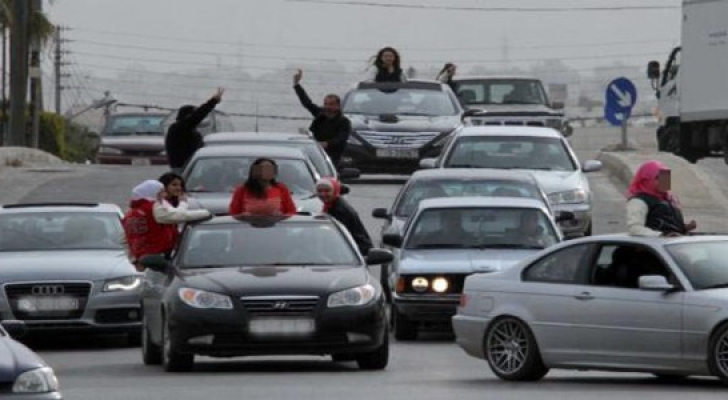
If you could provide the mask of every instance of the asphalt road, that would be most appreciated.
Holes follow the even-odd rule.
[[[35,339],[29,343],[55,368],[67,399],[176,399],[367,399],[476,399],[490,398],[523,399],[537,397],[541,399],[597,399],[604,398],[681,399],[686,397],[723,398],[725,390],[713,379],[692,379],[675,384],[662,383],[645,374],[555,371],[538,383],[506,383],[496,378],[483,361],[468,357],[447,337],[431,334],[420,341],[409,343],[392,342],[390,363],[387,370],[379,372],[361,372],[352,364],[335,364],[323,357],[260,357],[226,360],[199,358],[194,372],[186,374],[165,374],[160,368],[143,366],[138,348],[123,347],[123,341],[112,337],[78,337],[72,336]],[[158,177],[164,169],[153,167],[111,167],[81,166],[76,171],[58,175],[55,179],[28,194],[23,201],[104,201],[125,205],[131,188],[143,179]],[[595,195],[595,234],[623,231],[623,188],[616,187],[603,171],[589,175]],[[359,211],[372,235],[379,233],[380,222],[370,218],[372,208],[390,205],[399,185],[353,185],[349,199]],[[578,132],[571,142],[582,160],[592,158],[598,148],[619,141],[619,132]]]

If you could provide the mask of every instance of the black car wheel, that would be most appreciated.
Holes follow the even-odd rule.
[[[163,363],[165,371],[170,372],[187,372],[191,370],[194,364],[194,354],[188,353],[182,353],[178,352],[171,340],[170,332],[168,323],[165,323],[164,328],[164,336],[163,341],[164,345],[163,352]]]
[[[389,333],[385,326],[384,337],[382,343],[378,348],[371,352],[358,355],[356,359],[359,368],[363,370],[380,370],[387,367],[389,355]]]
[[[543,364],[537,344],[531,331],[525,323],[515,318],[507,317],[495,321],[486,332],[484,344],[485,348],[485,357],[494,373],[502,379],[513,381],[535,381],[540,379],[548,372],[548,368]]]
[[[728,323],[725,323],[712,335],[708,351],[708,362],[711,373],[719,378],[724,384],[728,384]]]
[[[149,330],[147,319],[146,317],[143,317],[141,338],[142,340],[141,347],[142,345],[142,355],[144,364],[149,365],[158,365],[162,364],[162,347],[153,343],[151,337]]]
[[[418,328],[417,324],[408,320],[406,316],[403,315],[397,311],[396,306],[392,306],[392,318],[394,329],[394,335],[397,340],[402,341],[406,341],[415,340],[418,332],[417,329]]]

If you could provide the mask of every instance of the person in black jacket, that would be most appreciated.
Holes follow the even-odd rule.
[[[354,209],[346,200],[341,197],[341,184],[334,178],[323,178],[317,182],[316,188],[319,199],[324,203],[323,212],[327,213],[345,226],[354,239],[362,255],[366,256],[373,245],[370,237],[358,214]]]
[[[216,94],[211,97],[208,101],[198,107],[191,105],[187,105],[180,107],[176,120],[169,128],[165,141],[165,147],[170,167],[173,172],[180,174],[185,165],[198,149],[204,146],[203,138],[197,127],[215,107],[221,101],[224,90],[220,87]]]
[[[294,89],[301,103],[314,117],[314,119],[309,128],[314,137],[323,148],[331,159],[334,165],[339,168],[341,157],[345,149],[351,130],[351,124],[349,120],[341,111],[341,100],[339,96],[334,94],[327,94],[324,98],[323,108],[314,104],[300,84],[303,74],[302,70],[298,69],[294,76]]]

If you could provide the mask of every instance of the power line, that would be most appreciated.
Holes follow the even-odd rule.
[[[301,3],[307,3],[321,5],[349,6],[404,9],[427,10],[483,12],[507,12],[530,13],[555,13],[578,12],[629,11],[667,11],[680,10],[682,6],[603,6],[541,7],[520,7],[486,6],[476,7],[454,6],[414,4],[390,3],[383,3],[367,1],[314,0],[284,0],[288,2]]]

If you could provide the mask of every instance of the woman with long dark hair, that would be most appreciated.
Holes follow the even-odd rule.
[[[457,83],[453,79],[456,73],[457,67],[454,63],[446,63],[441,71],[437,74],[436,80],[448,85],[452,90],[457,95]]]
[[[229,207],[229,215],[292,215],[296,213],[296,207],[290,192],[286,186],[276,180],[278,167],[274,160],[266,158],[259,158],[253,162],[250,168],[248,177],[244,184],[236,189]]]
[[[370,73],[369,80],[377,82],[407,82],[407,77],[401,66],[401,59],[399,53],[393,47],[385,47],[380,49],[374,59]]]

